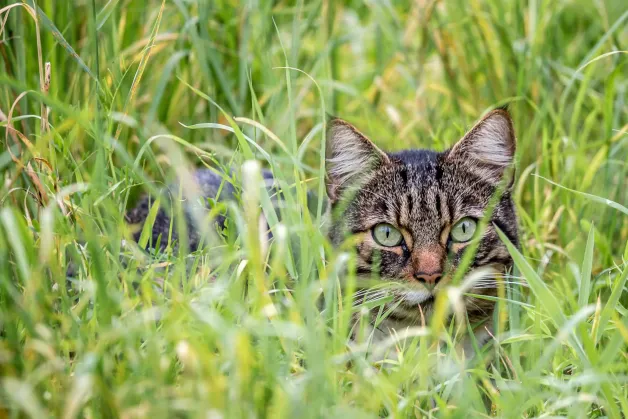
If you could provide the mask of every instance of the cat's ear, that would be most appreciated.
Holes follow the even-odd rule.
[[[344,190],[348,187],[357,185],[371,173],[382,165],[390,162],[389,157],[353,126],[344,120],[334,118],[329,121],[329,127],[327,135],[326,165],[327,179],[327,190],[329,198],[333,202],[339,200]]]
[[[516,142],[512,119],[506,109],[498,109],[491,112],[483,118],[460,140],[447,152],[447,161],[465,161],[482,169],[482,173],[490,177],[501,178],[505,170],[513,164],[516,147]]]

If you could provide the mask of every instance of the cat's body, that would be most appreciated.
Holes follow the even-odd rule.
[[[200,169],[193,172],[193,179],[198,187],[198,202],[194,203],[209,209],[209,200],[224,201],[231,201],[236,200],[236,189],[232,182],[232,177],[223,177],[209,169]],[[166,248],[169,236],[174,243],[178,240],[178,230],[175,225],[171,228],[171,218],[161,205],[154,221],[149,246],[158,243],[160,248]],[[193,251],[197,250],[201,241],[201,230],[195,225],[195,221],[192,215],[192,203],[186,202],[183,206],[184,215],[188,233],[187,242],[189,249]],[[126,213],[125,220],[131,224],[143,224],[147,217],[154,201],[150,196],[143,196],[135,207]],[[180,184],[172,184],[162,192],[162,196],[171,202],[181,195],[186,200],[185,194],[179,192]],[[262,175],[269,191],[275,189],[272,173],[267,170],[263,170]],[[220,228],[224,228],[225,217],[220,214],[215,217],[215,222]],[[141,230],[137,230],[134,237],[137,242],[141,234]],[[276,197],[276,189],[270,195]]]
[[[497,289],[496,277],[505,273],[513,265],[508,251],[497,235],[497,227],[514,243],[518,243],[517,220],[510,192],[512,183],[505,179],[507,169],[512,166],[515,149],[515,139],[511,119],[507,111],[500,109],[490,113],[451,149],[441,152],[426,150],[409,150],[387,154],[382,151],[350,124],[338,119],[331,120],[328,138],[327,173],[331,223],[329,238],[336,247],[349,237],[356,239],[357,271],[360,288],[367,287],[370,281],[385,281],[397,286],[390,290],[394,299],[384,307],[391,313],[373,332],[376,339],[382,339],[405,328],[429,322],[437,295],[449,286],[466,248],[472,243],[479,241],[477,250],[463,278],[463,287],[472,294],[495,296]],[[471,322],[488,319],[492,313],[493,301],[464,295],[462,299]],[[204,197],[214,198],[222,181],[218,175],[208,171],[201,171],[194,175]],[[161,209],[153,228],[153,239],[167,237],[170,219]],[[142,221],[148,212],[148,202],[146,198],[126,217],[134,222]],[[191,229],[189,241],[193,250],[199,244],[197,229]],[[226,184],[221,195],[223,199],[232,199],[234,191],[233,186]],[[480,236],[479,225],[484,216],[488,219],[486,230]],[[494,196],[496,201],[492,214],[486,211]],[[263,177],[272,181],[272,175],[267,171]],[[186,212],[187,223],[193,222]],[[361,292],[359,299],[370,294]],[[473,277],[474,283],[464,283]]]

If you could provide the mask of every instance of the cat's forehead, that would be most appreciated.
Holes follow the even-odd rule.
[[[443,154],[430,150],[406,150],[396,153],[389,154],[392,163],[383,169],[380,174],[378,182],[371,183],[370,187],[381,188],[386,188],[388,185],[388,191],[392,194],[402,194],[407,192],[423,196],[429,195],[438,189],[443,175],[443,164],[441,158]]]
[[[426,150],[409,150],[389,155],[393,163],[381,168],[359,191],[353,204],[353,210],[348,213],[358,215],[360,225],[386,221],[403,226],[407,225],[423,230],[431,226],[435,228],[442,223],[448,223],[461,216],[477,216],[481,214],[492,193],[492,186],[483,184],[463,167],[448,163],[444,158],[442,153]]]
[[[438,186],[443,174],[443,167],[441,159],[442,154],[431,150],[422,150],[405,150],[397,153],[393,153],[389,155],[393,164],[389,166],[388,173],[384,173],[385,182],[392,182],[399,188],[404,190],[409,189],[413,189],[423,193]],[[397,192],[401,191],[397,188]]]
[[[412,149],[408,150],[404,150],[396,153],[390,153],[389,155],[393,161],[409,167],[418,169],[425,168],[429,168],[437,164],[442,155],[443,154],[432,150],[418,149]]]

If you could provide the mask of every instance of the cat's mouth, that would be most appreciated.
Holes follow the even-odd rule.
[[[410,291],[405,291],[402,296],[401,301],[404,306],[409,307],[413,307],[415,308],[420,305],[425,305],[432,304],[435,298],[432,292],[421,290],[414,290]]]
[[[396,318],[410,320],[419,324],[426,321],[432,311],[435,300],[435,296],[430,293],[419,291],[409,291],[400,296],[397,307],[392,315]]]

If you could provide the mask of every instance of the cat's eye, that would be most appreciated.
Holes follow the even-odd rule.
[[[477,221],[474,219],[469,217],[465,217],[456,223],[451,230],[450,235],[452,241],[457,242],[466,242],[472,239],[475,233],[477,225]]]
[[[387,247],[392,247],[400,245],[403,241],[403,237],[400,231],[391,225],[386,223],[382,223],[377,225],[373,228],[372,233],[374,239],[379,245]]]

